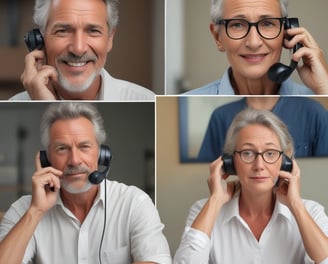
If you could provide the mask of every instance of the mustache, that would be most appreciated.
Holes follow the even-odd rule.
[[[73,166],[66,168],[63,172],[63,176],[71,175],[72,174],[76,174],[85,173],[90,174],[90,169],[87,167],[80,165],[82,166]]]
[[[93,61],[93,62],[97,61],[97,59],[96,55],[92,54],[84,54],[81,56],[76,55],[73,53],[69,52],[69,53],[62,55],[58,57],[58,61],[63,62],[69,62],[78,63],[82,62]]]

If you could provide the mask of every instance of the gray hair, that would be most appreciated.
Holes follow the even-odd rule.
[[[211,0],[212,3],[211,8],[211,17],[213,22],[214,22],[218,19],[222,18],[222,8],[224,1],[229,1],[227,0]],[[288,0],[279,0],[280,2],[280,6],[282,17],[287,17],[288,15]]]
[[[283,152],[289,154],[291,157],[294,153],[294,146],[292,137],[288,131],[287,126],[274,114],[270,111],[266,110],[256,110],[249,108],[247,108],[236,115],[231,124],[229,128],[227,133],[224,147],[222,152],[232,155],[235,150],[238,135],[241,129],[249,125],[256,124],[262,125],[272,130],[277,136],[280,142],[281,147]]]
[[[103,123],[103,119],[95,106],[90,103],[82,102],[63,102],[59,103],[52,103],[46,110],[41,120],[40,130],[41,134],[41,144],[44,149],[48,149],[50,143],[49,132],[51,127],[55,121],[60,120],[77,119],[75,118],[83,117],[87,118],[93,125],[96,138],[98,145],[100,145],[104,142],[106,138],[106,134]]]
[[[49,12],[51,1],[52,0],[36,0],[34,8],[34,14],[33,18],[35,23],[40,29],[42,33],[44,33],[48,20]],[[111,33],[117,26],[118,22],[118,8],[119,0],[102,0],[105,2],[107,9],[107,22]]]

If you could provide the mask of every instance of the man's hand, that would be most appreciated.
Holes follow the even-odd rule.
[[[39,151],[36,156],[35,163],[36,171],[32,177],[32,197],[31,208],[35,209],[43,214],[47,212],[55,204],[57,197],[58,191],[60,188],[60,177],[62,176],[62,172],[52,167],[48,167],[44,168],[41,167],[40,156]]]
[[[25,66],[24,71],[21,76],[21,81],[32,100],[56,100],[57,96],[56,92],[53,86],[53,81],[57,82],[58,76],[56,69],[52,66],[43,64],[46,59],[44,51],[40,50],[34,50],[26,55],[25,60]]]

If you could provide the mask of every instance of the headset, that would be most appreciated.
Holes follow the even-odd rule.
[[[42,49],[44,46],[44,40],[42,35],[39,29],[37,28],[36,28],[27,32],[27,33],[24,37],[24,41],[30,52],[36,49]]]
[[[103,166],[105,167],[103,171],[101,171],[97,170],[89,174],[88,178],[91,184],[99,184],[105,179],[110,168],[111,161],[112,159],[112,155],[109,147],[105,145],[101,145],[100,148],[98,161],[98,165]],[[47,167],[51,166],[51,165],[47,157],[46,151],[41,149],[40,154],[40,158],[41,166],[43,167]]]
[[[283,64],[279,62],[275,64],[270,67],[268,72],[268,76],[273,82],[280,83],[284,82],[285,80],[289,78],[289,77],[296,68],[298,63],[296,61],[292,60],[291,61],[289,66]],[[284,29],[296,28],[299,27],[299,23],[298,18],[286,18],[285,21],[284,25]],[[301,45],[303,44],[298,43],[293,47],[293,53],[294,53],[303,46]]]
[[[233,156],[225,153],[222,155],[223,165],[223,171],[230,175],[236,175],[236,172],[233,160]],[[282,162],[281,167],[280,169],[284,171],[291,172],[293,167],[293,163],[291,158],[284,154],[282,154]]]

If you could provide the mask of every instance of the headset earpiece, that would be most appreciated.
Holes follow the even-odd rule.
[[[228,154],[224,153],[221,158],[222,158],[223,162],[223,169],[227,174],[231,175],[235,175],[236,173],[233,160],[233,156]]]
[[[111,152],[109,147],[105,145],[101,145],[99,153],[98,164],[100,166],[105,166],[105,169],[102,171],[98,171],[98,170],[91,173],[88,178],[91,183],[94,184],[99,184],[105,179],[108,172],[110,168],[110,165],[112,157]]]
[[[26,36],[24,36],[24,40],[30,52],[36,49],[42,49],[44,46],[44,41],[41,33],[39,29],[37,29],[37,28],[27,32]]]
[[[289,172],[291,172],[293,168],[293,163],[292,159],[287,156],[288,155],[282,154],[282,159],[281,170]]]

